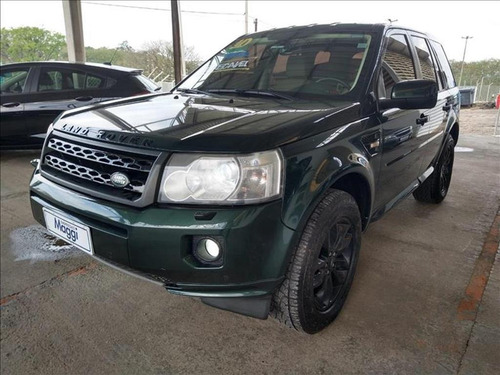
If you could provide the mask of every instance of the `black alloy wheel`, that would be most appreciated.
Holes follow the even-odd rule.
[[[271,315],[288,326],[310,334],[315,333],[325,328],[337,317],[346,299],[353,280],[361,244],[361,225],[360,212],[356,202],[350,194],[340,190],[330,189],[317,206],[307,221],[298,244],[293,255],[284,281],[273,297],[271,309]]]
[[[312,284],[316,307],[320,311],[326,311],[333,306],[334,302],[346,284],[350,268],[352,264],[351,258],[353,253],[352,234],[354,229],[348,218],[342,218],[332,226],[329,232],[325,233],[325,238],[318,257],[312,280]]]
[[[413,193],[414,198],[419,201],[429,203],[439,203],[443,201],[448,192],[452,175],[454,160],[454,154],[455,140],[448,134],[443,146],[441,154],[435,166],[435,170]]]
[[[454,149],[450,147],[446,147],[443,151],[442,159],[442,163],[440,171],[440,195],[444,198],[447,194],[448,189],[450,185],[453,165],[454,157],[454,152],[453,154]]]

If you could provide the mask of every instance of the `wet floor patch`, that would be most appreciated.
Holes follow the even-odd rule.
[[[456,146],[455,148],[455,152],[473,152],[474,150],[473,148],[465,147]]]
[[[83,255],[80,251],[73,246],[68,244],[64,241],[48,233],[45,228],[39,225],[32,226],[16,229],[10,233],[11,247],[11,251],[14,253],[16,261],[25,260],[29,260],[33,262],[42,261],[53,261],[65,258]]]

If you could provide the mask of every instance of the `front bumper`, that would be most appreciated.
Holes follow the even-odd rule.
[[[284,225],[281,220],[281,200],[254,206],[220,208],[178,207],[157,205],[139,209],[87,196],[55,184],[36,171],[33,176],[30,185],[31,204],[34,217],[40,224],[45,225],[42,207],[46,207],[60,214],[90,227],[95,256],[102,260],[122,269],[161,283],[172,293],[201,297],[208,303],[210,298],[256,298],[269,297],[281,282],[285,273],[295,232]],[[223,239],[224,249],[222,266],[208,267],[198,262],[192,255],[192,241],[195,236],[215,236]],[[216,214],[210,219],[211,215],[203,215],[208,212]]]

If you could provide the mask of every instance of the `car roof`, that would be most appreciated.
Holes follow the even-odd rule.
[[[334,22],[336,23],[324,24],[315,24],[296,26],[296,25],[287,27],[270,29],[260,32],[246,34],[249,35],[254,35],[265,34],[272,31],[283,31],[293,29],[297,30],[304,29],[323,29],[330,28],[336,31],[351,32],[377,32],[381,33],[389,29],[400,29],[413,32],[419,33],[427,36],[433,39],[432,35],[425,32],[402,26],[393,24],[381,23],[367,24],[369,23],[346,23]]]
[[[20,67],[24,66],[28,67],[41,66],[53,66],[76,67],[81,67],[83,66],[92,68],[103,69],[117,72],[132,73],[142,73],[142,69],[133,68],[116,65],[112,65],[97,63],[88,63],[90,62],[83,63],[79,62],[75,63],[72,63],[64,61],[38,61],[32,62],[11,63],[0,66],[3,68],[6,67]]]
[[[263,31],[255,33],[250,33],[247,35],[253,35],[264,34],[273,31],[282,31],[294,29],[298,30],[303,29],[312,29],[316,28],[320,29],[331,28],[335,29],[337,31],[358,31],[356,32],[365,31],[367,32],[372,31],[381,31],[385,30],[389,26],[386,24],[375,24],[353,23],[343,23],[336,22],[328,24],[319,24],[299,25],[295,25],[287,27],[278,28],[270,29]]]

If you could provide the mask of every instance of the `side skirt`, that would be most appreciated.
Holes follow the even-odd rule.
[[[403,200],[406,198],[424,182],[434,171],[434,167],[430,166],[422,175],[409,186],[393,199],[384,206],[375,211],[371,218],[370,222],[374,222],[378,220],[387,212],[393,208]]]

